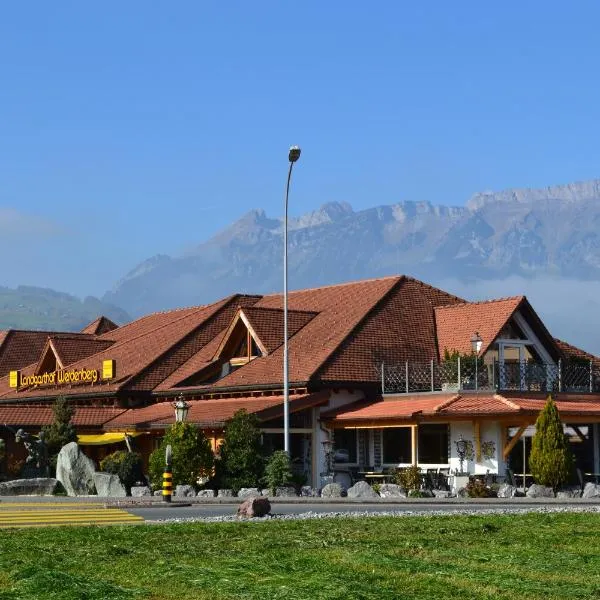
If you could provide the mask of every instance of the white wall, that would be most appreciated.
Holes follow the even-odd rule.
[[[489,469],[489,473],[505,475],[505,466],[502,456],[502,450],[503,446],[501,436],[501,428],[499,423],[482,421],[480,425],[480,438],[482,450],[481,460],[476,463],[474,436],[474,429],[472,421],[450,423],[450,452],[451,456],[450,463],[450,467],[452,471],[460,470],[460,463],[456,448],[456,442],[461,434],[464,440],[473,442],[473,460],[464,460],[463,465],[463,470],[471,474],[485,474]],[[483,450],[485,442],[492,442],[494,449],[494,453],[492,458],[485,459]]]

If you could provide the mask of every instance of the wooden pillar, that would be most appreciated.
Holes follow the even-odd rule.
[[[477,420],[473,422],[474,439],[475,449],[475,458],[477,463],[481,462],[481,443],[480,426],[480,422],[481,421]]]
[[[416,466],[418,462],[417,435],[417,425],[411,425],[411,444],[412,464]]]

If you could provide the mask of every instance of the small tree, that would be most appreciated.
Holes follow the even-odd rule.
[[[293,482],[293,474],[291,468],[291,464],[289,456],[285,451],[275,451],[268,460],[266,466],[264,479],[269,490],[274,496],[276,488],[286,486]]]
[[[261,436],[258,418],[242,409],[236,412],[226,425],[224,433],[224,439],[220,449],[220,459],[217,463],[217,482],[221,487],[230,488],[236,491],[243,487],[257,487],[261,481],[264,470],[264,462],[261,444]]]
[[[166,432],[159,447],[150,454],[149,465],[150,480],[155,489],[161,488],[165,464],[165,454],[167,445],[171,445],[172,451],[173,486],[184,484],[196,486],[198,478],[207,477],[211,474],[214,464],[214,456],[209,442],[201,430],[191,423],[180,422],[172,425]]]
[[[66,398],[62,396],[56,398],[53,407],[53,422],[48,426],[42,428],[44,439],[48,452],[49,461],[53,468],[55,468],[58,454],[63,446],[69,443],[77,440],[77,434],[74,426],[71,422],[75,412],[74,407],[70,406]]]
[[[563,427],[558,410],[553,399],[550,395],[545,405],[538,417],[536,423],[536,432],[533,438],[529,462],[530,467],[533,478],[538,484],[551,487],[556,490],[560,485],[569,479],[573,463],[573,456],[569,449],[567,439],[563,431]]]

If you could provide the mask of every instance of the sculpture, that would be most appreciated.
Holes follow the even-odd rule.
[[[45,477],[50,477],[50,471],[47,446],[44,440],[44,434],[42,430],[37,436],[29,433],[20,428],[16,431],[5,424],[5,427],[14,433],[16,443],[23,443],[28,454],[23,469],[22,475],[24,478]]]

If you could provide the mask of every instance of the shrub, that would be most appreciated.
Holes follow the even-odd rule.
[[[63,446],[69,443],[77,440],[77,434],[74,426],[71,422],[75,411],[74,407],[70,406],[66,398],[62,396],[56,398],[53,407],[53,422],[48,426],[43,427],[42,431],[47,449],[50,465],[55,469],[58,454]]]
[[[396,483],[402,488],[407,491],[420,489],[422,485],[422,476],[419,468],[416,464],[411,466],[397,470],[394,477]]]
[[[496,497],[497,494],[491,487],[487,486],[483,480],[476,478],[470,480],[467,484],[465,489],[468,496],[472,498],[485,498]]]
[[[408,493],[408,497],[411,498],[425,498],[430,496],[425,492],[426,491],[416,489],[411,489]]]
[[[264,481],[272,494],[275,494],[275,488],[287,486],[293,482],[293,475],[291,469],[291,463],[288,454],[284,451],[276,451],[271,455],[266,464]]]
[[[236,413],[227,423],[224,432],[224,439],[220,449],[220,460],[217,461],[215,483],[218,487],[229,488],[236,492],[243,487],[258,487],[262,479],[264,471],[264,461],[261,444],[261,437],[258,418],[242,409]]]
[[[566,482],[569,478],[573,464],[573,456],[569,449],[567,439],[563,432],[563,428],[559,413],[553,398],[549,396],[543,409],[536,420],[536,432],[533,438],[529,462],[531,472],[534,479],[540,485],[551,487],[555,490],[559,488],[562,483]]]
[[[159,447],[151,453],[149,461],[149,472],[152,485],[155,489],[161,489],[165,464],[166,445],[171,445],[172,451],[172,466],[173,486],[184,484],[196,486],[198,478],[210,476],[214,465],[214,458],[210,444],[201,430],[191,423],[177,422],[167,429]]]
[[[139,482],[145,482],[145,478],[143,474],[143,460],[141,454],[134,452],[119,450],[107,456],[99,462],[101,471],[118,475],[121,482],[124,486],[129,494],[132,486]]]

